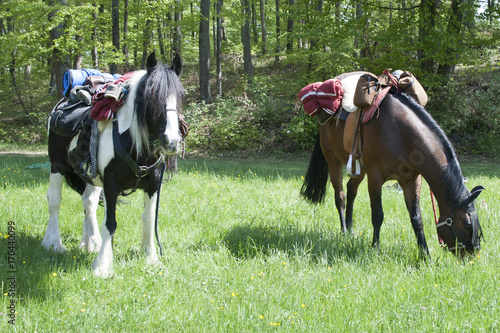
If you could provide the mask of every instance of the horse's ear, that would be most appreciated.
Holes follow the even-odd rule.
[[[479,195],[485,188],[482,186],[477,186],[473,188],[470,195],[464,200],[462,202],[460,205],[460,207],[464,208],[464,209],[468,207]]]
[[[148,74],[155,68],[158,63],[157,59],[156,58],[155,51],[148,56],[147,61],[146,67]]]
[[[180,76],[182,74],[183,64],[182,60],[179,54],[177,52],[174,57],[173,62],[171,68],[177,75],[178,76]]]

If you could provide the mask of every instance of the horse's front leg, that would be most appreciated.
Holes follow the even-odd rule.
[[[50,181],[47,193],[47,197],[49,212],[49,219],[45,235],[41,244],[47,249],[52,249],[58,252],[64,252],[65,250],[60,237],[59,221],[58,216],[62,199],[62,188],[64,177],[61,173],[52,173],[50,176]]]
[[[147,261],[150,263],[158,262],[158,257],[154,241],[155,231],[155,220],[156,212],[157,192],[155,192],[151,195],[144,191],[144,210],[142,216],[141,239],[141,246],[145,252]]]
[[[96,213],[99,202],[100,192],[101,194],[101,188],[88,184],[85,189],[85,191],[82,196],[82,204],[84,211],[85,218],[84,216],[82,236],[79,247],[80,249],[84,249],[88,252],[98,252],[100,249],[102,240],[99,231]]]
[[[106,278],[112,274],[113,266],[113,250],[112,248],[113,236],[116,230],[117,225],[116,220],[116,207],[118,192],[116,184],[107,185],[105,182],[104,191],[105,211],[105,215],[101,230],[102,244],[98,255],[93,264],[94,275]]]
[[[420,194],[422,181],[420,174],[417,178],[409,181],[399,181],[399,183],[402,188],[404,195],[406,206],[409,213],[412,225],[415,235],[417,239],[417,243],[421,252],[425,256],[430,256],[424,233],[423,225],[422,220],[419,203],[420,201]]]
[[[379,247],[380,234],[380,230],[383,222],[384,216],[382,204],[382,187],[383,181],[381,177],[377,175],[368,175],[368,188],[370,199],[372,219],[372,223],[374,230],[372,245],[372,247]]]
[[[363,172],[359,177],[354,178],[350,178],[347,184],[347,190],[346,213],[346,226],[348,230],[352,233],[353,221],[353,214],[354,202],[357,195],[359,186],[364,179],[365,175]]]

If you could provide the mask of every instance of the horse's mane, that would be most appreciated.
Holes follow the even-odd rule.
[[[154,120],[158,119],[164,114],[167,107],[168,97],[174,95],[177,100],[181,101],[184,96],[184,89],[176,73],[168,66],[159,61],[152,71],[141,78],[138,85],[135,102],[135,115],[136,121],[134,122],[137,127],[135,135],[132,135],[133,144],[138,156],[150,154],[148,123],[147,117],[148,115]],[[178,110],[181,105],[177,105]]]
[[[446,196],[457,204],[461,201],[468,192],[464,184],[462,171],[452,145],[443,130],[426,110],[412,98],[403,93],[399,93],[393,96],[409,108],[430,130],[441,144],[443,148],[448,163],[443,176],[443,182],[446,188]]]

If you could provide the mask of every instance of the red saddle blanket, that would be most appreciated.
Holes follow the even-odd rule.
[[[343,97],[343,91],[341,83],[338,79],[330,79],[324,82],[318,82],[305,86],[307,87],[302,88],[297,97],[299,98],[303,105],[305,111],[311,116],[315,116],[319,109],[321,108],[330,114],[334,114],[340,105]]]

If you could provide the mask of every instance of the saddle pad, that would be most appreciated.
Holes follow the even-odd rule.
[[[358,107],[354,105],[353,101],[356,88],[360,76],[364,74],[364,72],[355,72],[351,75],[346,75],[341,81],[342,86],[344,91],[344,95],[342,101],[342,106],[345,111],[350,112],[354,112],[358,110]]]

